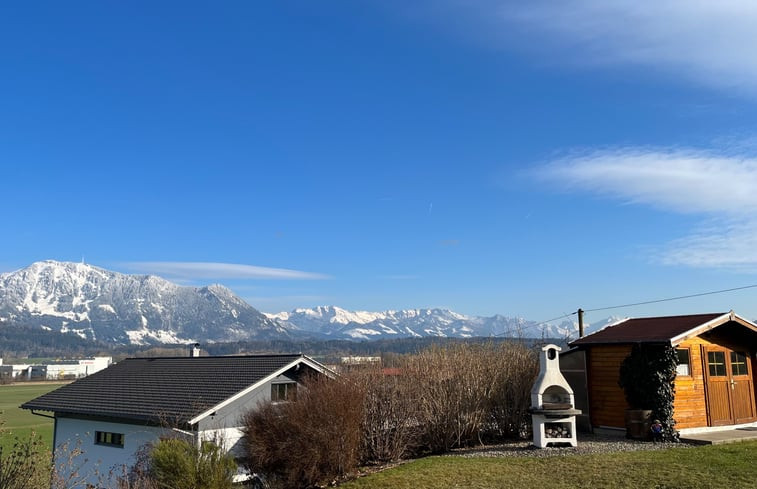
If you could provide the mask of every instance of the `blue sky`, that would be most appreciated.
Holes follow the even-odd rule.
[[[308,2],[56,2],[0,6],[0,188],[4,203],[0,271],[11,271],[43,259],[81,261],[127,273],[155,273],[185,284],[223,283],[264,312],[327,304],[366,310],[443,306],[467,314],[506,314],[541,320],[572,311],[757,284],[757,63],[753,54],[757,8],[752,2],[618,1],[523,2],[438,0],[411,2],[359,1]],[[692,313],[733,309],[748,317],[757,318],[757,288],[730,293],[593,314],[599,316]]]

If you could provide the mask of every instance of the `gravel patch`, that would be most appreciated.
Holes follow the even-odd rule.
[[[643,450],[658,450],[676,447],[688,447],[695,446],[684,443],[656,443],[602,435],[586,435],[578,435],[578,446],[549,447],[541,449],[534,446],[531,440],[520,441],[495,445],[474,447],[454,450],[444,455],[447,456],[478,457],[545,457],[600,453],[623,452]]]

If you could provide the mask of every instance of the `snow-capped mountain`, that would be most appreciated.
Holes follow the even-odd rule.
[[[31,325],[62,332],[73,332],[84,338],[122,344],[209,342],[280,338],[289,337],[289,332],[280,322],[269,319],[223,286],[191,287],[180,286],[156,276],[144,275],[127,275],[80,263],[44,261],[14,272],[0,274],[0,325]]]
[[[577,337],[577,324],[568,320],[555,324],[541,324],[521,318],[498,315],[488,317],[468,316],[445,309],[416,309],[376,312],[350,311],[332,305],[264,315],[223,286],[192,287],[180,286],[157,276],[123,274],[81,263],[43,261],[14,272],[0,274],[0,326],[31,326],[59,332],[72,332],[83,338],[115,344],[180,343],[309,338],[362,340],[416,337],[451,337],[462,338],[488,336],[567,339]],[[610,318],[587,325],[586,332],[592,332],[620,318]]]
[[[265,315],[299,330],[330,338],[367,339],[435,336],[464,338],[478,336],[569,338],[577,338],[578,324],[567,320],[557,324],[541,324],[521,318],[508,317],[499,315],[489,317],[467,316],[445,309],[417,309],[376,312],[346,310],[335,306],[320,306],[313,308],[299,308],[292,311]],[[618,318],[609,318],[586,326],[584,331],[588,334],[618,320]]]

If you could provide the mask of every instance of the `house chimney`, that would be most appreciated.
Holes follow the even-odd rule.
[[[199,357],[201,349],[200,350],[200,345],[199,343],[189,344],[189,356],[192,357]]]

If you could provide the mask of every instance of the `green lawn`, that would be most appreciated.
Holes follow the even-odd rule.
[[[5,427],[15,435],[26,437],[32,429],[40,434],[48,447],[52,447],[53,420],[45,417],[34,415],[29,411],[20,409],[21,404],[36,397],[60,387],[61,384],[19,384],[0,386],[0,417],[5,423]],[[6,446],[12,442],[13,437],[6,433],[0,436],[0,445]]]
[[[717,488],[757,488],[757,441],[725,445],[673,448],[665,450],[608,453],[604,454],[555,456],[540,458],[532,457],[474,458],[452,457],[430,457],[414,461],[389,470],[361,478],[341,486],[346,489],[404,489],[452,489],[456,488],[477,489],[502,488],[637,488],[672,489]]]

